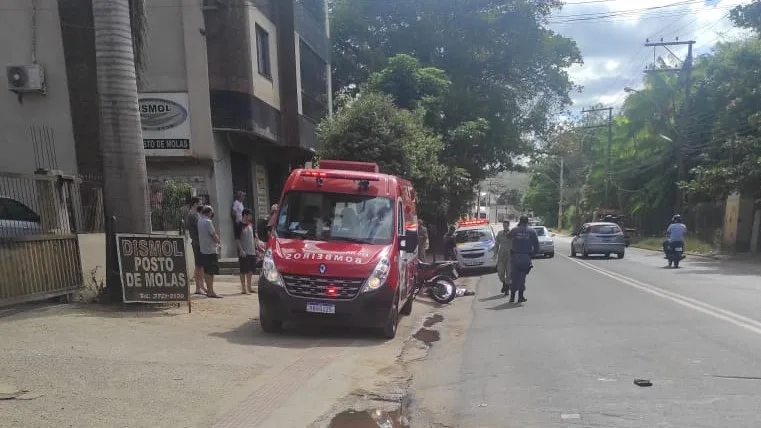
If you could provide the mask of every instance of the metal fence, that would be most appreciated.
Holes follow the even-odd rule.
[[[77,233],[101,230],[103,222],[102,209],[102,188],[98,183],[83,181],[80,177],[68,176],[56,171],[45,171],[38,174],[24,174],[0,173],[0,306],[66,295],[81,286],[83,282]]]
[[[151,218],[151,224],[153,232],[162,231],[178,231],[182,233],[184,230],[184,220],[188,212],[188,205],[189,199],[193,196],[198,196],[205,205],[210,200],[208,195],[198,194],[193,186],[189,183],[176,181],[154,181],[148,183],[149,191]]]

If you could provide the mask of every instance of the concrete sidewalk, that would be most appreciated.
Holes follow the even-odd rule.
[[[435,305],[423,299],[416,300],[412,316],[402,317],[397,338],[389,341],[379,339],[365,331],[338,329],[293,328],[280,335],[264,335],[257,324],[258,300],[256,295],[241,295],[238,276],[218,277],[215,287],[224,299],[193,296],[193,314],[187,314],[187,307],[154,309],[144,306],[108,307],[96,305],[56,305],[0,317],[0,391],[29,391],[20,399],[0,400],[0,427],[147,427],[303,427],[329,412],[352,390],[372,390],[374,385],[394,376],[397,359],[405,342]]]

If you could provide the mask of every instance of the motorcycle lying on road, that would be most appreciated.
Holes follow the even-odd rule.
[[[668,267],[671,268],[671,267],[678,268],[681,261],[685,258],[684,251],[684,244],[681,242],[675,242],[666,244],[666,257],[668,261]]]
[[[418,277],[416,287],[414,293],[414,297],[423,292],[430,295],[438,304],[445,304],[449,303],[456,297],[457,289],[454,280],[459,276],[456,267],[456,261],[450,261],[427,263],[418,261]]]

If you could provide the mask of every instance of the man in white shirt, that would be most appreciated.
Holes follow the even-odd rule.
[[[235,198],[232,205],[232,214],[234,218],[236,225],[242,222],[242,216],[244,208],[245,208],[243,202],[246,196],[246,193],[242,191],[237,191]]]

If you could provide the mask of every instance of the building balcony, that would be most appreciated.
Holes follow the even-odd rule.
[[[331,46],[326,29],[326,21],[324,16],[319,16],[319,12],[315,6],[310,6],[310,4],[317,4],[317,0],[300,0],[295,2],[295,29],[303,40],[327,63],[330,63]]]

